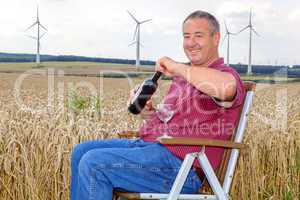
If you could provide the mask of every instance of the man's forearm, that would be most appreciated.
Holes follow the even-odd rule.
[[[180,65],[179,72],[179,74],[195,87],[204,93],[208,95],[216,98],[223,101],[228,101],[232,100],[235,95],[236,91],[236,82],[235,78],[231,74],[224,72],[219,71],[211,68],[205,67],[195,67],[182,64],[178,64]]]

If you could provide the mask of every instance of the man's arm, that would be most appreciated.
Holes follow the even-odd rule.
[[[199,67],[189,66],[184,64],[178,63],[167,57],[163,57],[157,61],[156,66],[156,70],[162,72],[168,76],[175,76],[175,75],[183,77],[185,79],[199,90],[206,94],[215,98],[221,101],[232,101],[236,93],[236,81],[233,75],[229,73],[219,71],[211,68],[205,67]]]

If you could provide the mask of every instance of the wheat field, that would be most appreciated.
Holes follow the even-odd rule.
[[[20,86],[16,85],[21,75],[2,73],[0,77],[0,200],[69,200],[70,170],[70,155],[73,145],[85,140],[114,138],[118,132],[125,130],[136,130],[142,122],[139,118],[128,113],[125,106],[129,95],[130,86],[126,79],[101,79],[94,77],[56,77],[50,80],[46,76],[36,75],[25,78]],[[260,199],[289,200],[300,199],[300,83],[271,85],[259,84],[255,94],[244,141],[249,146],[241,154],[231,192],[232,199],[245,199],[256,200]],[[155,101],[159,102],[170,81],[161,81],[162,88],[155,97]],[[83,88],[87,85],[97,93],[92,93]],[[49,84],[54,85],[49,95]],[[139,83],[140,79],[135,79],[132,84]]]

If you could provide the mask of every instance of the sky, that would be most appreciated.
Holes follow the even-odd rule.
[[[166,56],[180,62],[186,62],[187,60],[182,48],[182,22],[188,14],[196,10],[205,10],[216,16],[220,23],[222,37],[225,36],[224,19],[231,32],[237,32],[249,24],[249,14],[251,7],[253,12],[253,26],[260,36],[253,35],[253,64],[289,65],[300,64],[299,54],[300,50],[300,1],[296,0],[234,0],[230,1],[214,0],[125,0],[0,0],[0,52],[36,53],[36,41],[27,36],[36,36],[37,28],[24,31],[36,21],[37,4],[39,5],[40,21],[48,30],[41,40],[41,53],[57,55],[75,55],[114,58],[135,59],[135,47],[129,45],[133,40],[135,23],[125,10],[129,10],[138,20],[153,19],[141,26],[141,59],[156,61],[159,57]],[[248,30],[230,38],[230,63],[248,63],[249,37]],[[226,57],[227,42],[223,42],[219,48],[221,57]]]

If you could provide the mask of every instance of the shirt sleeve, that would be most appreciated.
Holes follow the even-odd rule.
[[[245,94],[245,92],[242,81],[241,80],[239,75],[233,68],[229,67],[225,67],[219,70],[223,72],[230,73],[235,78],[236,82],[236,92],[233,100],[231,101],[221,101],[217,99],[212,97],[214,102],[218,105],[225,108],[234,108],[239,106],[244,103],[243,102]]]
[[[177,98],[177,94],[176,90],[178,89],[178,85],[176,84],[178,84],[176,80],[176,77],[173,77],[171,84],[165,96],[163,102],[164,100],[164,103],[176,105],[175,104]]]

